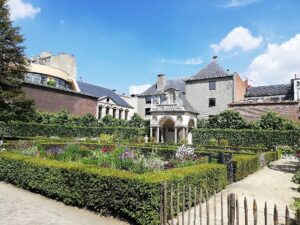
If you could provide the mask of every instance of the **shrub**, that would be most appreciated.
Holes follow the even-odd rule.
[[[296,153],[296,152],[292,147],[288,146],[279,146],[278,148],[282,153],[284,155],[292,155]]]
[[[55,160],[45,160],[8,152],[2,152],[0,155],[0,180],[12,183],[24,188],[64,202],[64,203],[88,209],[104,214],[111,213],[122,217],[136,224],[147,225],[155,225],[159,224],[159,208],[161,197],[162,182],[172,182],[176,185],[190,184],[199,187],[199,185],[207,188],[209,195],[224,188],[227,182],[227,171],[225,166],[213,164],[204,164],[150,173],[146,173],[142,175],[132,173],[113,169],[102,168],[75,163],[54,161]]]
[[[293,175],[292,180],[293,182],[297,184],[300,184],[300,170],[299,170]]]
[[[220,147],[221,146],[226,146],[224,147],[230,146],[229,141],[226,139],[221,139],[219,142]]]
[[[213,146],[218,146],[218,140],[215,138],[210,138],[208,141],[208,145]]]
[[[145,134],[146,130],[143,128],[119,127],[82,127],[70,125],[49,125],[33,123],[28,123],[16,122],[6,123],[0,122],[0,136],[9,137],[31,137],[40,136],[49,137],[53,136],[66,137],[98,137],[101,133],[108,134],[113,134],[114,132],[118,135],[123,137],[126,141],[136,136],[142,136]]]
[[[232,146],[242,146],[247,147],[254,146],[258,144],[263,144],[267,147],[270,148],[276,145],[300,146],[300,131],[289,131],[267,130],[244,130],[222,129],[193,129],[193,140],[194,144],[199,145],[199,144],[204,145],[208,145],[211,139],[213,138],[218,140],[223,139],[227,139]]]
[[[271,151],[263,153],[265,158],[266,164],[268,164],[281,158],[280,153],[280,151]]]
[[[113,143],[114,141],[114,135],[107,134],[101,133],[103,134],[100,134],[99,140],[100,144],[106,144]]]
[[[234,181],[238,181],[259,170],[260,165],[259,164],[259,159],[257,155],[234,155],[233,157],[234,175]]]

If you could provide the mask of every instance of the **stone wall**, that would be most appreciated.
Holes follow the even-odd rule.
[[[67,109],[70,113],[74,115],[81,116],[87,113],[91,113],[91,114],[96,116],[97,108],[97,104],[98,98],[81,94],[79,93],[61,90],[49,87],[44,86],[40,86],[32,84],[24,83],[22,89],[25,94],[27,98],[34,100],[35,104],[37,110],[41,111],[50,112],[58,112],[63,109]]]
[[[237,111],[241,113],[242,116],[249,120],[255,120],[260,118],[260,116],[268,112],[268,111],[272,111],[276,112],[285,117],[289,119],[296,120],[298,120],[299,116],[299,102],[295,101],[281,101],[279,102],[251,102],[235,103],[229,104],[229,108]]]

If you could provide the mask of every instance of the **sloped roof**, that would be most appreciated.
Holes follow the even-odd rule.
[[[116,93],[109,89],[94,85],[82,82],[77,81],[77,82],[79,86],[81,94],[82,93],[91,95],[99,97],[99,98],[102,97],[106,96],[111,98],[117,105],[129,108],[134,108],[130,105]]]
[[[181,92],[185,92],[185,83],[184,79],[173,79],[171,80],[166,80],[166,84],[162,91],[158,91],[157,88],[156,84],[153,85],[141,94],[140,95],[140,96],[144,96],[151,95],[160,94],[169,89],[173,89],[177,90]]]
[[[235,75],[231,74],[230,74],[224,71],[222,67],[215,61],[213,61],[210,63],[205,67],[193,76],[190,77],[186,79],[186,81],[190,81],[207,79],[218,78],[228,77],[232,77]]]
[[[260,86],[256,87],[250,87],[247,91],[245,95],[245,97],[254,97],[271,96],[283,95],[286,96],[288,98],[293,96],[293,90],[291,84],[281,84],[279,85]]]

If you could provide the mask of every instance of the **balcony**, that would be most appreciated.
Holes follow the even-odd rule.
[[[152,105],[151,110],[153,112],[160,111],[158,112],[165,111],[183,111],[185,110],[183,106],[182,105],[174,104],[159,104],[155,105]]]

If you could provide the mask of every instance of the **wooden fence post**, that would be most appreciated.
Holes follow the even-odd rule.
[[[217,221],[216,216],[217,218],[216,211],[216,191],[214,191],[214,225],[217,225]]]
[[[170,196],[170,212],[171,216],[170,214],[171,218],[171,225],[174,225],[174,221],[173,219],[174,215],[173,196],[174,192],[173,194],[173,183],[171,183]]]
[[[236,211],[235,206],[236,202],[235,201],[235,196],[232,192],[230,195],[230,225],[234,225],[235,217],[235,209]]]
[[[285,218],[285,225],[289,225],[290,224],[289,219],[290,221],[289,214],[289,210],[287,206],[286,205]]]
[[[268,214],[267,213],[267,202],[265,202],[264,213],[264,221],[265,225],[267,225],[267,218]]]
[[[224,225],[224,218],[223,205],[223,194],[221,191],[221,225]]]
[[[182,198],[183,204],[182,219],[182,225],[184,225],[184,219],[185,205],[185,185],[183,185],[183,197]]]
[[[230,194],[228,194],[227,197],[227,213],[228,225],[230,225]]]
[[[179,220],[180,206],[180,186],[178,182],[177,187],[177,225],[179,225]]]
[[[208,225],[210,224],[210,218],[209,205],[209,201],[208,192],[206,189],[206,210],[207,224]]]
[[[248,198],[244,197],[244,206],[245,220],[245,225],[248,225],[248,210],[247,199]]]
[[[274,210],[274,216],[273,221],[274,219],[274,225],[278,225],[278,213],[277,208],[275,203]]]
[[[168,183],[164,182],[164,211],[163,209],[164,217],[163,215],[164,219],[164,225],[167,225],[167,217],[168,219],[167,210],[167,184]]]
[[[254,221],[254,225],[257,225],[258,214],[257,213],[257,206],[255,198],[253,201],[253,213]]]
[[[236,196],[236,225],[237,225],[241,224],[239,222],[239,203],[238,196]]]
[[[202,225],[202,190],[200,186],[199,200],[199,213],[200,225]]]
[[[194,225],[196,225],[196,213],[197,199],[197,188],[195,185],[194,190]]]
[[[191,221],[191,185],[189,185],[189,192],[188,207],[188,225],[192,224],[190,223]]]

